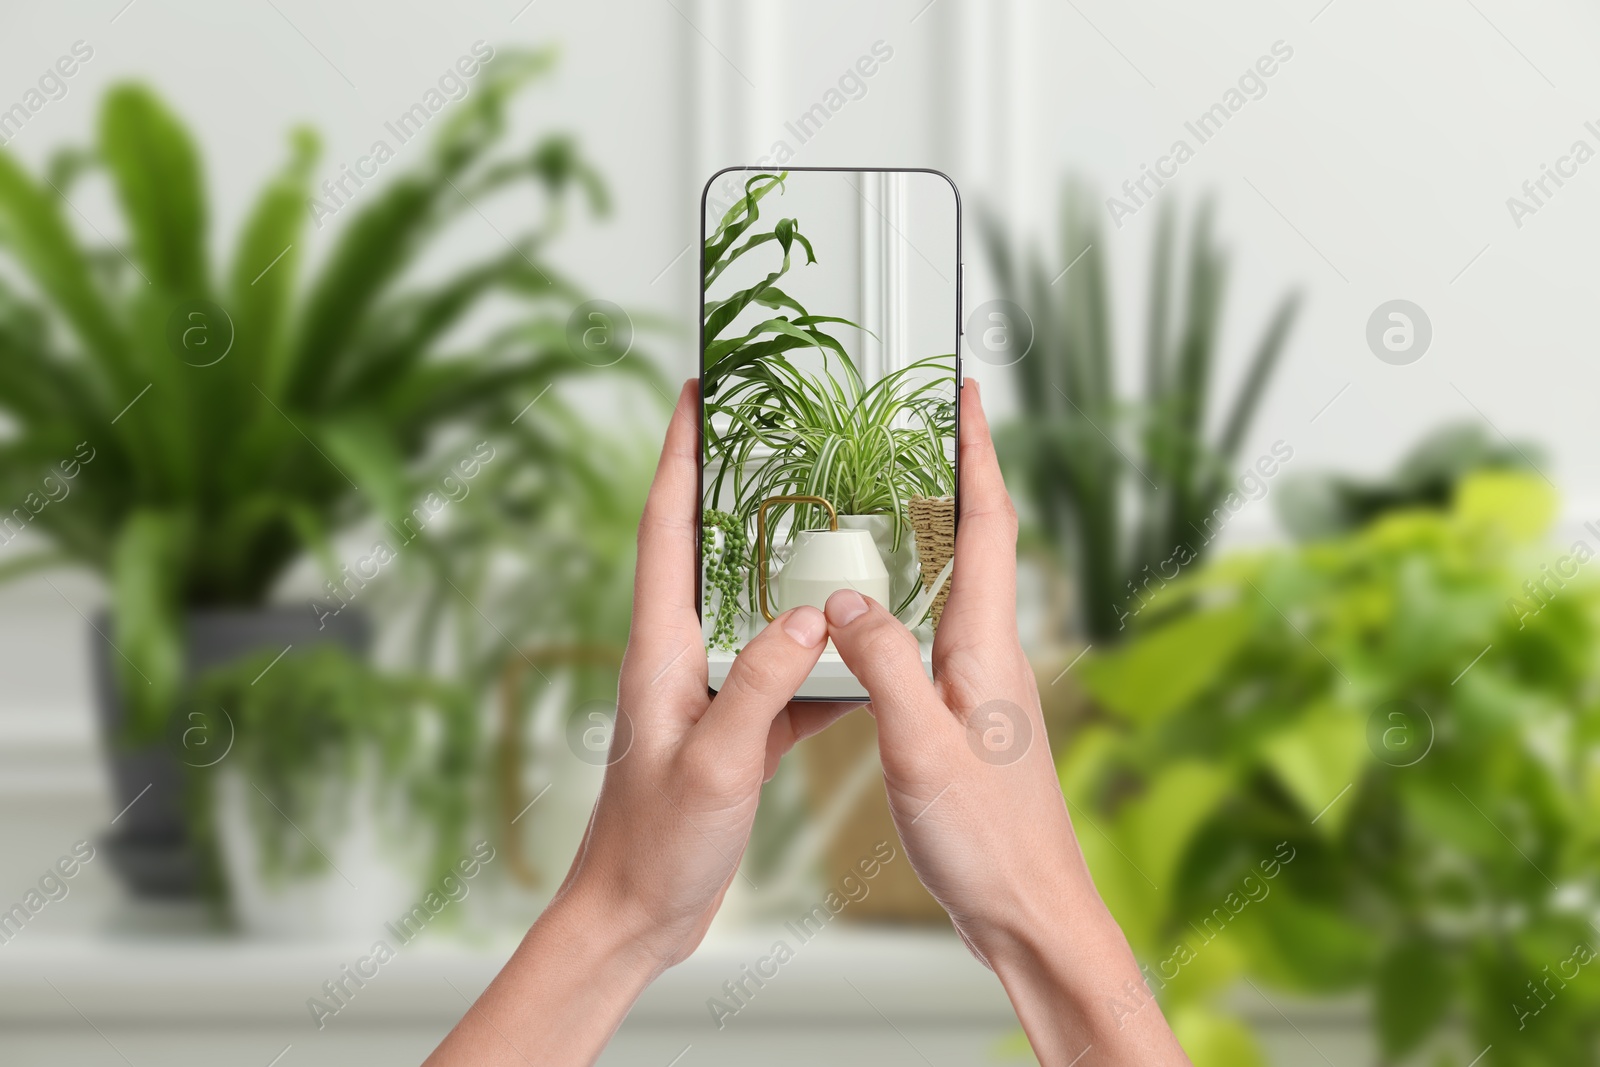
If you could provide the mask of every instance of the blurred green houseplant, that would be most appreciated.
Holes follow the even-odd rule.
[[[1542,450],[1530,442],[1499,442],[1478,422],[1459,422],[1437,427],[1412,446],[1389,474],[1373,479],[1332,472],[1313,472],[1288,475],[1274,497],[1276,515],[1286,530],[1298,540],[1323,539],[1354,531],[1388,511],[1417,507],[1449,508],[1458,484],[1477,470],[1508,469],[1538,472]]]
[[[1246,978],[1271,997],[1365,991],[1384,1063],[1424,1054],[1428,1063],[1462,1067],[1492,1044],[1494,1063],[1542,1066],[1600,1064],[1600,937],[1594,925],[1600,901],[1600,590],[1581,566],[1600,546],[1592,530],[1567,549],[1543,540],[1556,503],[1544,481],[1526,474],[1491,470],[1466,477],[1448,508],[1398,510],[1338,539],[1219,562],[1161,591],[1131,642],[1087,659],[1078,671],[1099,712],[1075,736],[1059,767],[1096,882],[1139,955],[1198,1067],[1260,1063],[1253,1041],[1218,996]],[[1533,598],[1524,582],[1560,575]],[[1133,995],[1117,1011],[1141,1007]]]
[[[1213,238],[1211,205],[1198,210],[1186,248],[1176,245],[1174,211],[1164,202],[1157,222],[1144,342],[1143,397],[1133,401],[1119,397],[1115,380],[1116,352],[1100,215],[1093,199],[1071,184],[1064,193],[1059,257],[1048,266],[1038,251],[1023,252],[992,216],[982,218],[982,237],[1002,295],[1031,319],[1032,348],[1014,364],[1022,416],[998,435],[1003,458],[1018,472],[1012,483],[1023,496],[1052,553],[1074,575],[1078,636],[1101,645],[1123,633],[1123,612],[1147,573],[1184,547],[1190,564],[1204,556],[1210,536],[1204,530],[1239,476],[1233,465],[1289,336],[1300,303],[1297,293],[1282,298],[1248,359],[1244,379],[1213,432],[1213,393],[1226,288],[1228,258]]]
[[[429,865],[409,872],[429,884],[447,872],[468,848],[469,834],[494,840],[504,851],[508,872],[531,885],[514,823],[527,801],[503,809],[506,796],[535,795],[539,782],[523,790],[521,779],[542,755],[521,742],[533,712],[567,711],[614,696],[631,613],[634,532],[655,459],[655,440],[621,437],[557,406],[527,430],[574,448],[563,464],[491,463],[453,507],[449,521],[417,546],[430,563],[377,580],[362,596],[393,638],[406,638],[405,669],[382,668],[338,646],[263,650],[203,675],[182,701],[188,785],[184,815],[205,859],[206,889],[224,899],[232,886],[219,835],[217,773],[242,773],[253,789],[243,792],[264,876],[280,881],[325,873],[352,818],[370,818],[401,847],[392,850]],[[517,678],[501,690],[501,716],[492,724],[482,712],[483,698],[502,678]]]
[[[354,817],[375,817],[388,835],[426,853],[428,869],[411,872],[420,878],[444,871],[465,851],[465,834],[473,815],[471,780],[481,763],[472,694],[419,674],[379,671],[341,646],[326,645],[272,661],[277,652],[267,649],[205,675],[193,689],[186,719],[187,749],[205,752],[217,762],[190,768],[187,814],[196,840],[217,863],[216,773],[240,773],[254,790],[246,798],[262,870],[270,879],[289,880],[329,869],[338,837]],[[372,812],[357,812],[352,797],[361,789],[371,789]],[[215,892],[223,897],[231,886],[224,872],[208,868],[208,876],[224,875]]]
[[[607,205],[596,176],[562,135],[512,153],[499,151],[510,96],[550,66],[553,54],[501,52],[410,167],[356,204],[316,275],[304,283],[300,271],[318,142],[308,130],[295,133],[290,160],[262,189],[227,264],[217,269],[208,250],[208,211],[198,150],[179,120],[146,88],[127,84],[106,95],[95,148],[63,152],[37,179],[0,151],[0,251],[23,284],[0,282],[0,405],[13,427],[0,451],[0,499],[21,505],[47,470],[87,441],[95,456],[77,472],[71,499],[27,515],[26,527],[49,542],[48,550],[3,563],[7,576],[55,563],[86,565],[111,582],[117,665],[141,735],[154,736],[170,713],[183,676],[182,614],[197,607],[262,605],[286,568],[309,552],[319,553],[337,580],[329,537],[372,513],[401,526],[453,458],[439,456],[440,441],[492,431],[522,461],[561,462],[562,443],[511,425],[520,409],[558,378],[587,368],[566,342],[565,319],[582,295],[548,263],[544,251],[575,188],[599,211]],[[521,185],[545,191],[544,218],[496,252],[429,283],[413,282],[407,272],[448,226],[489,196]],[[102,169],[126,221],[123,241],[82,240],[68,198],[78,179]],[[513,323],[479,343],[458,343],[455,330],[490,294],[510,294],[521,305]]]

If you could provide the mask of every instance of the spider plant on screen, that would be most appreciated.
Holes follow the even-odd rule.
[[[946,496],[954,492],[954,468],[950,450],[955,435],[952,356],[928,357],[868,384],[850,361],[822,353],[820,373],[801,371],[785,358],[768,358],[762,377],[732,379],[708,406],[709,452],[717,469],[708,486],[707,499],[721,499],[725,488],[731,493],[734,514],[752,515],[763,499],[779,495],[813,495],[830,500],[839,515],[886,515],[891,519],[893,546],[897,551],[907,531],[906,504],[911,496]],[[796,505],[789,533],[827,522],[819,507]],[[779,504],[770,511],[769,540],[792,506]]]

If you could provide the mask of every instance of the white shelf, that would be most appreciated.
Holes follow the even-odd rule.
[[[13,1025],[71,1024],[82,1014],[99,1025],[190,1026],[200,1022],[308,1027],[307,997],[320,996],[322,983],[370,952],[373,943],[273,944],[217,938],[178,940],[58,935],[26,929],[12,943],[0,946],[0,1030]],[[709,940],[689,960],[666,973],[647,991],[630,1017],[630,1025],[680,1025],[709,1019],[705,1002],[784,939],[795,955],[750,1001],[748,1017],[770,1023],[825,1019],[838,1024],[882,1023],[878,1010],[899,1022],[1008,1028],[1016,1022],[996,977],[973,959],[953,934],[850,926],[837,919],[803,944],[778,922]],[[377,1025],[399,1021],[447,1026],[460,1016],[465,1005],[445,980],[472,996],[486,986],[518,944],[516,935],[477,949],[439,939],[398,946],[394,959],[354,995],[338,1024]]]
[[[320,1030],[305,1003],[325,981],[370,950],[370,944],[275,945],[220,939],[167,940],[63,936],[30,930],[0,949],[0,1061],[8,1065],[159,1063],[169,1067],[225,1063],[265,1064],[292,1048],[282,1067],[338,1067],[420,1061],[454,1024],[516,946],[514,935],[478,949],[439,940],[405,946]],[[951,932],[882,929],[835,921],[803,945],[779,923],[710,938],[690,960],[668,972],[646,992],[600,1061],[614,1067],[659,1067],[674,1062],[701,1067],[798,1067],[823,1062],[949,1065],[996,1062],[999,1044],[1021,1033],[997,979],[973,960]],[[1241,991],[1231,1003],[1263,1040],[1269,1064],[1301,1064],[1322,1059],[1353,1066],[1376,1062],[1363,1005],[1356,1000],[1305,1003]],[[797,951],[737,1014],[717,1026],[706,1003],[768,952],[781,936]]]

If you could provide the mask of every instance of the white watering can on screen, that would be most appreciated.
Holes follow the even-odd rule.
[[[775,496],[762,501],[757,514],[757,570],[761,611],[766,621],[773,621],[775,614],[804,604],[823,609],[830,594],[841,589],[852,589],[890,608],[890,577],[869,529],[839,529],[836,511],[825,498],[810,496]],[[769,606],[765,556],[767,508],[780,503],[817,505],[827,510],[830,522],[829,529],[800,530],[794,535],[790,555],[771,584],[774,607]]]

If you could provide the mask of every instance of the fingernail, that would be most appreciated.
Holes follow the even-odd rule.
[[[801,646],[809,648],[815,647],[825,638],[827,625],[823,614],[811,606],[801,606],[790,613],[783,626],[786,633]]]
[[[852,590],[839,590],[829,597],[826,607],[827,620],[834,625],[842,627],[849,624],[868,610],[867,602],[860,594]]]

